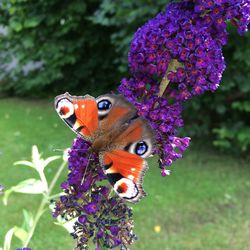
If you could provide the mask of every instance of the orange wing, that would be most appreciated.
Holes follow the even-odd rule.
[[[98,113],[97,106],[96,102],[94,98],[88,95],[82,97],[72,96],[67,93],[56,97],[55,100],[55,107],[57,112],[62,120],[77,134],[81,136],[85,139],[91,141],[94,134],[98,128]]]
[[[112,103],[112,109],[107,113],[102,113],[100,124],[100,129],[110,134],[111,141],[108,142],[108,147],[101,149],[100,156],[100,163],[103,165],[104,171],[115,192],[122,198],[130,202],[136,202],[146,195],[142,187],[143,181],[143,177],[147,168],[147,161],[144,159],[151,155],[153,149],[154,139],[153,132],[147,121],[138,116],[135,107],[124,98],[125,97],[110,95],[105,95],[98,98],[97,101],[108,100]]]
[[[148,167],[146,161],[138,155],[130,153],[126,151],[122,150],[114,150],[112,151],[103,153],[100,158],[101,163],[102,162],[105,174],[106,174],[109,181],[113,187],[115,192],[122,198],[127,200],[127,201],[135,203],[139,201],[140,199],[146,195],[142,187],[144,174]]]
[[[79,130],[79,133],[86,137],[92,136],[98,127],[98,115],[96,103],[95,99],[91,99],[85,98],[87,99],[73,99],[73,103],[75,110],[76,122],[73,127],[75,128],[73,129]]]

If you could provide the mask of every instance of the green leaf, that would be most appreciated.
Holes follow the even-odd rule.
[[[249,112],[250,112],[250,101],[245,101],[243,102],[235,102],[232,104],[232,108],[235,109],[242,111]]]
[[[57,218],[58,222],[54,222],[54,224],[55,224],[62,227],[68,231],[70,233],[74,232],[74,228],[73,227],[75,223],[77,220],[77,218],[75,218],[71,220],[67,221],[63,219],[59,216]]]
[[[24,27],[27,28],[33,28],[39,25],[39,24],[41,20],[38,18],[28,18],[30,19],[25,19],[24,23]]]
[[[9,27],[13,30],[17,32],[20,32],[21,31],[23,27],[22,23],[18,21],[13,18],[10,19]]]
[[[16,12],[16,7],[13,6],[9,8],[9,12],[11,16],[12,15]]]
[[[21,240],[23,244],[26,240],[28,235],[28,232],[24,230],[25,229],[19,227],[15,227],[14,234],[17,238]]]
[[[33,145],[32,148],[32,163],[34,167],[39,173],[43,172],[45,167],[49,165],[51,162],[61,158],[61,156],[53,156],[49,157],[46,159],[45,160],[41,158],[41,154],[40,154],[36,145]]]
[[[3,250],[10,250],[11,248],[10,249],[11,245],[11,241],[15,230],[15,227],[14,227],[11,229],[6,233],[4,241],[4,245]]]
[[[31,162],[23,160],[24,161],[18,161],[13,164],[16,165],[23,165],[28,166],[34,168],[35,168],[35,165]]]
[[[5,191],[4,195],[3,200],[4,205],[7,205],[7,201],[9,197],[12,192],[22,193],[31,194],[40,194],[46,191],[45,187],[42,182],[43,181],[39,180],[31,178],[32,179],[28,179],[21,182],[16,185]]]
[[[22,43],[25,49],[33,48],[34,44],[33,37],[32,38],[29,34],[28,36],[24,36],[22,40]]]
[[[24,219],[23,228],[27,230],[28,232],[32,226],[33,226],[34,222],[33,214],[31,212],[24,209],[23,211]]]
[[[104,240],[102,239],[100,239],[99,243],[100,241],[100,249],[103,250],[109,249],[108,248],[104,246]]]
[[[35,145],[33,145],[32,148],[32,161],[36,168],[40,168],[42,164],[41,163],[40,158],[41,160],[41,155],[39,154],[38,147]]]
[[[41,181],[36,179],[30,178],[32,179],[28,179],[19,183],[15,186],[11,188],[14,192],[22,193],[37,194],[43,193],[45,190],[43,185]]]
[[[12,228],[6,233],[5,237],[4,246],[3,250],[8,250],[12,249],[11,246],[11,242],[13,235],[14,235],[24,243],[25,242],[28,235],[28,232],[22,228],[16,226]]]
[[[214,142],[213,140],[213,145],[218,147],[227,148],[227,149],[231,147],[231,143],[227,140],[215,140]]]
[[[10,188],[9,190],[7,190],[4,192],[3,201],[4,204],[6,207],[8,199],[9,195],[13,192]]]
[[[48,165],[50,165],[48,164],[58,159],[63,158],[60,156],[54,156],[50,157],[47,157],[49,158],[45,159],[43,164],[45,165],[43,166],[44,168]]]

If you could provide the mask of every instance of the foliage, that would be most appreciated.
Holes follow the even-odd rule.
[[[11,94],[20,95],[45,95],[67,91],[72,91],[78,94],[94,92],[96,95],[105,92],[109,89],[128,73],[127,53],[129,49],[129,45],[135,31],[148,20],[164,9],[168,1],[161,0],[156,2],[150,0],[128,1],[120,1],[102,0],[86,1],[76,0],[64,3],[58,0],[46,1],[22,0],[2,0],[0,7],[0,24],[10,27],[8,36],[0,36],[1,62],[13,61],[13,54],[19,62],[18,66],[10,71],[0,82],[0,91],[6,91]],[[234,27],[229,27],[230,41],[224,51],[227,68],[223,75],[222,82],[218,91],[214,94],[209,93],[197,98],[186,104],[185,116],[186,124],[185,133],[191,136],[207,135],[213,133],[215,140],[214,144],[222,148],[232,149],[237,152],[249,149],[249,112],[233,108],[236,102],[243,106],[250,94],[250,50],[248,45],[250,41],[250,34],[248,33],[243,37],[239,37]],[[32,61],[37,63],[34,65],[43,67],[28,71],[27,67]],[[1,69],[4,65],[0,65],[0,73],[4,73]],[[8,55],[5,51],[9,51]]]
[[[44,213],[49,207],[48,205],[51,199],[60,195],[61,194],[52,195],[53,188],[57,180],[66,164],[67,160],[66,153],[63,157],[63,163],[59,167],[57,172],[51,182],[49,186],[48,185],[47,179],[44,173],[45,168],[52,162],[62,157],[58,156],[52,156],[45,159],[41,158],[41,155],[38,150],[37,146],[32,146],[32,161],[28,161],[24,160],[16,162],[15,165],[22,165],[27,166],[36,170],[40,178],[38,179],[31,178],[20,182],[16,185],[12,187],[5,191],[3,197],[3,202],[6,206],[10,194],[14,192],[32,195],[33,194],[40,194],[42,197],[40,205],[36,213],[34,214],[31,212],[23,209],[23,216],[24,220],[21,227],[15,226],[9,230],[6,234],[4,243],[3,250],[8,250],[12,249],[11,246],[12,237],[14,236],[18,238],[21,242],[22,246],[22,250],[31,250],[27,248],[36,228],[37,224]],[[68,230],[69,226],[68,222],[62,220],[60,217],[59,220],[56,224],[62,226]]]
[[[4,62],[8,73],[2,73],[3,79],[0,83],[0,90],[17,95],[45,95],[51,92],[60,92],[73,90],[89,92],[94,90],[101,93],[106,88],[119,81],[122,72],[127,72],[127,53],[132,35],[136,29],[150,17],[155,15],[167,2],[161,0],[157,5],[152,1],[139,1],[135,3],[129,1],[125,3],[119,1],[115,2],[104,0],[85,1],[77,0],[65,3],[58,0],[48,1],[21,0],[15,1],[4,0],[1,4],[0,13],[0,24],[8,28],[8,36],[1,35],[0,52]],[[17,66],[10,69],[8,63],[13,62],[13,57],[18,61]]]
[[[151,0],[127,1],[121,1],[103,0],[99,7],[90,19],[95,23],[103,26],[104,27],[115,27],[114,32],[110,35],[111,39],[111,43],[115,46],[116,51],[119,56],[115,60],[118,66],[119,72],[126,73],[128,69],[127,68],[128,63],[127,56],[131,40],[134,34],[138,28],[158,13],[165,10],[165,7],[169,1],[165,0],[160,0],[156,2]]]
[[[19,0],[15,1],[4,0],[1,4],[0,13],[0,23],[8,28],[8,36],[2,35],[2,41],[0,47],[1,51],[6,63],[11,61],[15,57],[18,62],[17,66],[8,71],[7,76],[2,80],[1,89],[15,94],[38,95],[45,94],[45,89],[49,94],[49,91],[63,91],[75,89],[81,90],[86,88],[90,91],[98,86],[100,90],[119,79],[114,71],[115,66],[112,63],[115,57],[114,47],[109,43],[109,38],[112,28],[104,27],[95,24],[87,18],[97,9],[100,1],[86,1],[76,0],[62,3],[60,0],[46,1],[37,1],[33,0],[23,1]],[[2,53],[7,50],[9,53]]]
[[[174,163],[174,168],[170,177],[163,181],[157,166],[156,159],[150,158],[150,169],[145,177],[144,186],[146,192],[151,194],[133,208],[135,222],[135,230],[140,237],[133,247],[134,250],[169,249],[196,249],[208,250],[213,249],[219,250],[232,249],[249,249],[249,234],[250,226],[249,222],[250,196],[249,190],[250,184],[249,162],[232,156],[212,151],[204,146],[204,140],[200,141],[203,146],[195,149],[194,145],[199,145],[199,140],[193,139],[191,146],[184,155],[184,159]],[[74,134],[59,120],[50,102],[23,100],[11,98],[7,99],[0,99],[0,115],[2,119],[0,123],[1,134],[0,149],[1,168],[0,177],[0,183],[7,189],[22,180],[38,176],[33,169],[23,166],[12,166],[13,160],[18,159],[24,160],[30,158],[30,145],[37,144],[39,149],[43,151],[43,158],[56,154],[51,151],[56,148],[64,148],[69,147]],[[53,219],[49,210],[41,217],[29,247],[35,250],[46,249],[54,249],[67,250],[71,249],[74,243],[62,227],[55,227],[52,223]],[[34,215],[40,203],[41,195],[29,195],[14,193],[9,198],[7,208],[0,201],[0,218],[4,219],[1,224],[0,237],[0,248],[3,244],[5,233],[15,224],[22,225],[22,209],[30,210]],[[50,181],[55,174],[60,159],[45,168],[46,177]],[[14,237],[11,250],[20,247],[20,241]],[[64,180],[67,173],[66,166],[58,184]],[[160,226],[161,232],[154,230],[154,226]],[[59,187],[55,187],[55,193],[60,192]]]

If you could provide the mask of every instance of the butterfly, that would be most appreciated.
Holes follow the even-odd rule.
[[[138,202],[146,194],[142,187],[144,174],[148,167],[145,158],[149,157],[152,153],[154,142],[154,134],[152,129],[146,120],[138,116],[136,108],[127,100],[121,95],[110,94],[102,95],[96,98],[89,95],[81,96],[72,96],[67,93],[55,97],[55,109],[62,120],[79,136],[91,143],[91,149],[98,154],[100,163],[107,178],[116,193],[124,200],[134,203]]]

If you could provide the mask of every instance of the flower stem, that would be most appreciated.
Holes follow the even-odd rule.
[[[27,247],[32,237],[35,230],[37,224],[41,216],[45,210],[44,211],[44,207],[46,203],[46,199],[44,197],[41,201],[39,208],[37,209],[36,216],[35,216],[33,224],[29,232],[28,231],[28,235],[24,243],[23,247]]]
[[[45,206],[49,201],[48,198],[50,195],[59,177],[63,170],[66,165],[67,161],[63,161],[63,162],[59,167],[55,175],[52,180],[47,193],[46,191],[46,195],[44,195],[38,208],[35,216],[33,224],[24,243],[23,247],[27,247],[33,235],[38,222],[40,218],[43,214],[46,211]]]
[[[56,173],[49,186],[48,193],[50,194],[53,189],[55,185],[63,170],[67,163],[67,161],[63,161],[63,162],[59,167],[57,172]]]
[[[45,188],[45,192],[48,193],[48,184],[44,173],[43,170],[39,170],[38,172],[41,180],[43,184],[43,185]]]
[[[160,89],[158,95],[160,97],[162,97],[165,91],[169,84],[168,74],[171,72],[176,72],[177,69],[183,65],[180,63],[175,59],[174,59],[172,60],[171,60],[168,66],[168,68],[160,84]]]

